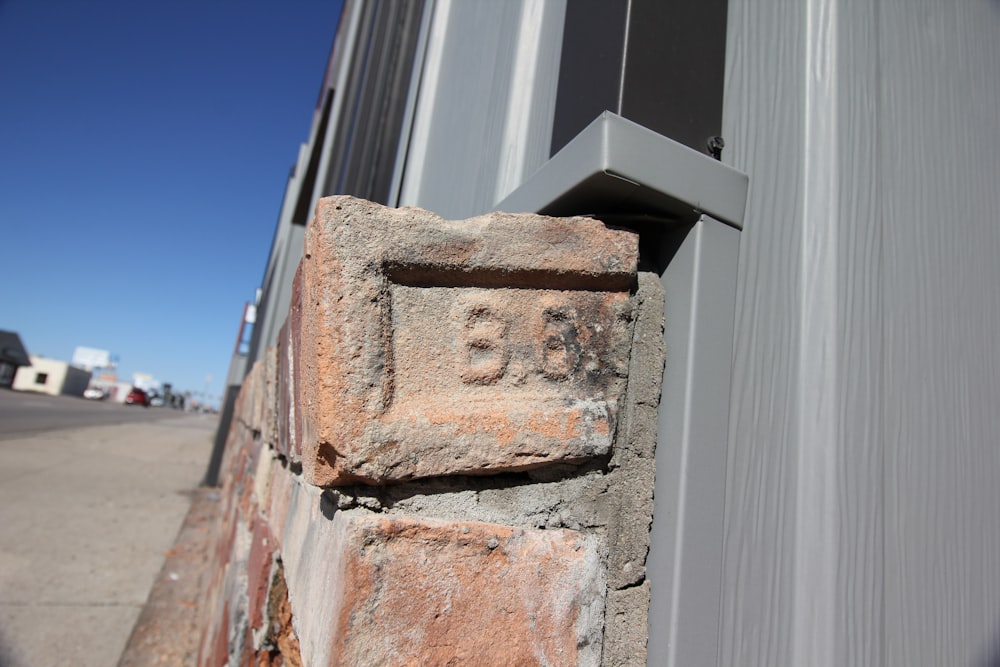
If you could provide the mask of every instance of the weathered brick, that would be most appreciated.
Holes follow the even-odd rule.
[[[252,539],[247,564],[247,573],[248,577],[247,588],[249,618],[249,631],[246,635],[254,650],[260,648],[259,637],[267,632],[265,625],[267,614],[266,606],[270,587],[275,543],[267,521],[259,515],[254,522]]]
[[[262,456],[270,456],[270,451],[264,448],[263,452],[259,441],[253,440],[253,446],[243,451],[243,456],[241,460],[241,469],[236,475],[238,481],[234,488],[234,494],[238,492],[239,506],[243,516],[251,516],[255,513],[256,499],[256,481],[255,474]]]
[[[253,474],[253,488],[256,510],[266,515],[270,509],[272,488],[271,484],[273,477],[272,468],[281,464],[276,461],[272,450],[264,449],[260,453],[256,465],[256,469]]]
[[[302,462],[302,427],[303,411],[299,398],[302,394],[302,355],[300,351],[302,336],[302,266],[300,262],[292,282],[292,298],[288,313],[288,338],[290,349],[288,376],[291,407],[289,411],[288,434],[288,456],[290,461]]]
[[[329,654],[317,664],[364,666],[472,664],[514,665],[596,665],[600,654],[600,616],[603,609],[603,588],[597,556],[592,541],[581,534],[564,530],[530,530],[473,522],[450,522],[338,514],[335,520],[338,549],[330,599],[332,603]]]
[[[250,398],[251,387],[246,376],[241,384],[234,406],[233,424],[241,424],[248,425],[250,418],[249,410],[252,404]]]
[[[288,515],[288,509],[295,477],[283,466],[275,461],[269,468],[269,490],[267,506],[262,505],[262,509],[267,515],[273,534],[279,546],[282,542]]]
[[[258,359],[253,365],[250,373],[248,377],[251,385],[251,392],[250,396],[252,401],[250,425],[253,431],[258,434],[262,431],[265,406],[265,384],[266,376],[265,359]]]
[[[630,346],[629,293],[636,276],[637,237],[630,232],[609,229],[597,220],[497,213],[464,221],[448,221],[421,209],[391,209],[348,197],[322,199],[306,237],[301,279],[296,403],[301,419],[297,432],[306,478],[320,486],[359,481],[378,484],[413,478],[452,474],[485,474],[533,468],[547,463],[580,461],[609,452]]]
[[[254,363],[250,368],[242,382],[240,391],[237,399],[239,420],[250,429],[254,429],[255,414],[254,413],[257,406],[257,375],[258,363]]]
[[[198,664],[204,667],[216,667],[227,664],[229,656],[228,645],[229,614],[228,603],[225,603],[220,618],[205,635]]]
[[[254,643],[254,650],[249,656],[250,663],[258,667],[303,667],[298,638],[293,627],[293,621],[287,586],[285,579],[281,559],[275,559],[266,604],[266,616],[263,627]]]
[[[220,572],[224,573],[226,564],[231,560],[234,552],[239,521],[238,505],[230,494],[229,506],[224,509],[219,526],[217,542],[214,557]]]
[[[293,433],[291,429],[292,421],[291,414],[293,407],[293,401],[292,394],[293,388],[291,373],[293,355],[294,353],[290,337],[287,319],[279,331],[277,346],[276,425],[276,439],[274,443],[274,449],[281,457],[289,458],[291,449],[290,440]]]
[[[278,398],[278,350],[276,346],[272,346],[266,349],[263,360],[262,383],[261,430],[261,440],[263,444],[273,447],[277,442]]]
[[[227,481],[232,471],[234,455],[243,448],[245,440],[248,436],[249,430],[244,421],[241,420],[238,413],[234,413],[234,417],[227,437],[222,458],[220,462],[221,479],[224,484]],[[237,397],[244,397],[242,389]],[[238,399],[237,405],[240,404]]]

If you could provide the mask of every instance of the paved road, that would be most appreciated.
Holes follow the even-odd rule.
[[[156,421],[175,418],[184,413],[168,408],[144,408],[140,406],[128,406],[109,401],[94,401],[76,397],[49,395],[0,389],[0,441],[15,437],[55,430],[92,426]]]

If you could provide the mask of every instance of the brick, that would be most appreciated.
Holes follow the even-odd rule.
[[[228,603],[224,606],[219,624],[212,628],[213,632],[206,633],[206,642],[203,646],[199,662],[202,667],[214,667],[227,664],[229,657],[228,635],[229,621]]]
[[[251,430],[256,430],[255,422],[258,399],[258,384],[259,368],[260,362],[256,361],[250,368],[243,380],[238,398],[240,420]]]
[[[267,505],[262,508],[267,515],[273,533],[280,548],[284,533],[287,519],[290,499],[295,476],[279,463],[276,462],[269,467],[269,491]]]
[[[301,378],[302,368],[300,349],[302,313],[302,276],[303,268],[300,262],[293,279],[289,313],[286,322],[288,341],[288,352],[283,380],[288,383],[287,402],[287,424],[281,436],[285,440],[282,449],[291,462],[301,463],[301,441],[303,410],[298,397],[301,391]]]
[[[239,417],[239,413],[234,413],[234,418],[230,426],[223,452],[223,456],[220,462],[220,480],[225,484],[233,468],[233,460],[237,452],[241,450],[249,433],[248,427]],[[244,396],[242,389],[238,397]]]
[[[233,489],[234,498],[238,496],[240,510],[244,516],[250,516],[254,513],[257,502],[257,485],[255,474],[258,469],[261,458],[270,456],[270,452],[261,448],[259,441],[253,441],[253,447],[244,450],[243,455],[239,462],[241,467],[234,475],[236,479]]]
[[[278,350],[276,346],[272,346],[266,349],[263,361],[262,382],[261,435],[261,440],[265,445],[273,447],[277,443],[278,403],[278,391],[277,387],[278,375]]]
[[[558,462],[578,462],[608,453],[613,439],[630,346],[630,293],[636,277],[637,235],[608,228],[596,220],[496,213],[463,221],[448,221],[421,209],[391,209],[348,197],[322,199],[307,233],[301,269],[301,312],[298,318],[297,434],[306,479],[320,485],[360,482],[379,484],[421,477],[457,474],[485,474],[528,469]]]
[[[276,452],[287,460],[290,456],[292,447],[291,440],[294,436],[292,411],[294,402],[293,395],[292,367],[294,350],[290,336],[290,329],[288,319],[279,330],[277,347],[276,426],[277,431],[274,446]]]
[[[241,424],[248,425],[250,420],[249,409],[251,404],[249,396],[251,389],[248,378],[244,378],[237,396],[234,406],[234,411],[233,424]]]
[[[249,640],[253,640],[255,631],[259,634],[267,632],[265,625],[267,596],[270,589],[273,558],[275,543],[266,520],[258,516],[253,525],[252,539],[247,564],[248,621],[250,632],[246,633]],[[260,648],[259,643],[252,648]]]
[[[257,650],[252,663],[261,667],[303,667],[298,639],[293,626],[293,621],[287,586],[281,561],[277,559],[272,573],[271,584],[266,602],[267,612],[266,627],[261,634],[261,640],[257,645]]]
[[[258,434],[261,433],[263,426],[265,403],[265,386],[266,374],[265,359],[258,359],[253,365],[247,379],[250,381],[251,388],[250,393],[252,404],[250,408],[251,413],[250,424],[253,431]]]
[[[236,543],[239,521],[238,506],[231,494],[227,501],[228,507],[224,507],[218,530],[218,539],[214,553],[214,557],[216,565],[216,570],[224,575],[225,569],[225,564],[232,560]]]
[[[260,452],[253,475],[253,493],[257,511],[267,514],[271,504],[272,483],[273,477],[272,468],[280,465],[273,455],[272,451],[266,449]]]
[[[579,533],[566,530],[529,530],[476,522],[452,522],[339,514],[336,518],[339,550],[333,585],[329,656],[316,664],[363,666],[474,664],[511,665],[596,665],[600,654],[600,622],[594,623],[603,610],[603,587],[594,543]]]
[[[238,398],[238,412],[240,421],[251,429],[253,417],[252,413],[254,404],[254,387],[252,371],[254,366],[251,366],[242,383]]]

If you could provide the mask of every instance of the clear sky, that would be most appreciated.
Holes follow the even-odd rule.
[[[120,357],[119,378],[145,372],[181,390],[204,392],[209,374],[208,394],[221,395],[244,304],[260,284],[290,167],[307,135],[342,7],[337,0],[171,0],[0,0],[0,329],[18,331],[29,353],[69,361],[77,345],[108,350]]]

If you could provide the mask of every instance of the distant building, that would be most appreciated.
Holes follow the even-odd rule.
[[[90,372],[72,366],[67,362],[30,355],[30,365],[24,365],[18,368],[13,380],[12,389],[20,391],[32,391],[54,395],[63,395],[82,396],[90,381],[91,376]]]
[[[30,365],[28,354],[17,333],[8,331],[0,331],[0,388],[11,388],[18,368]]]

